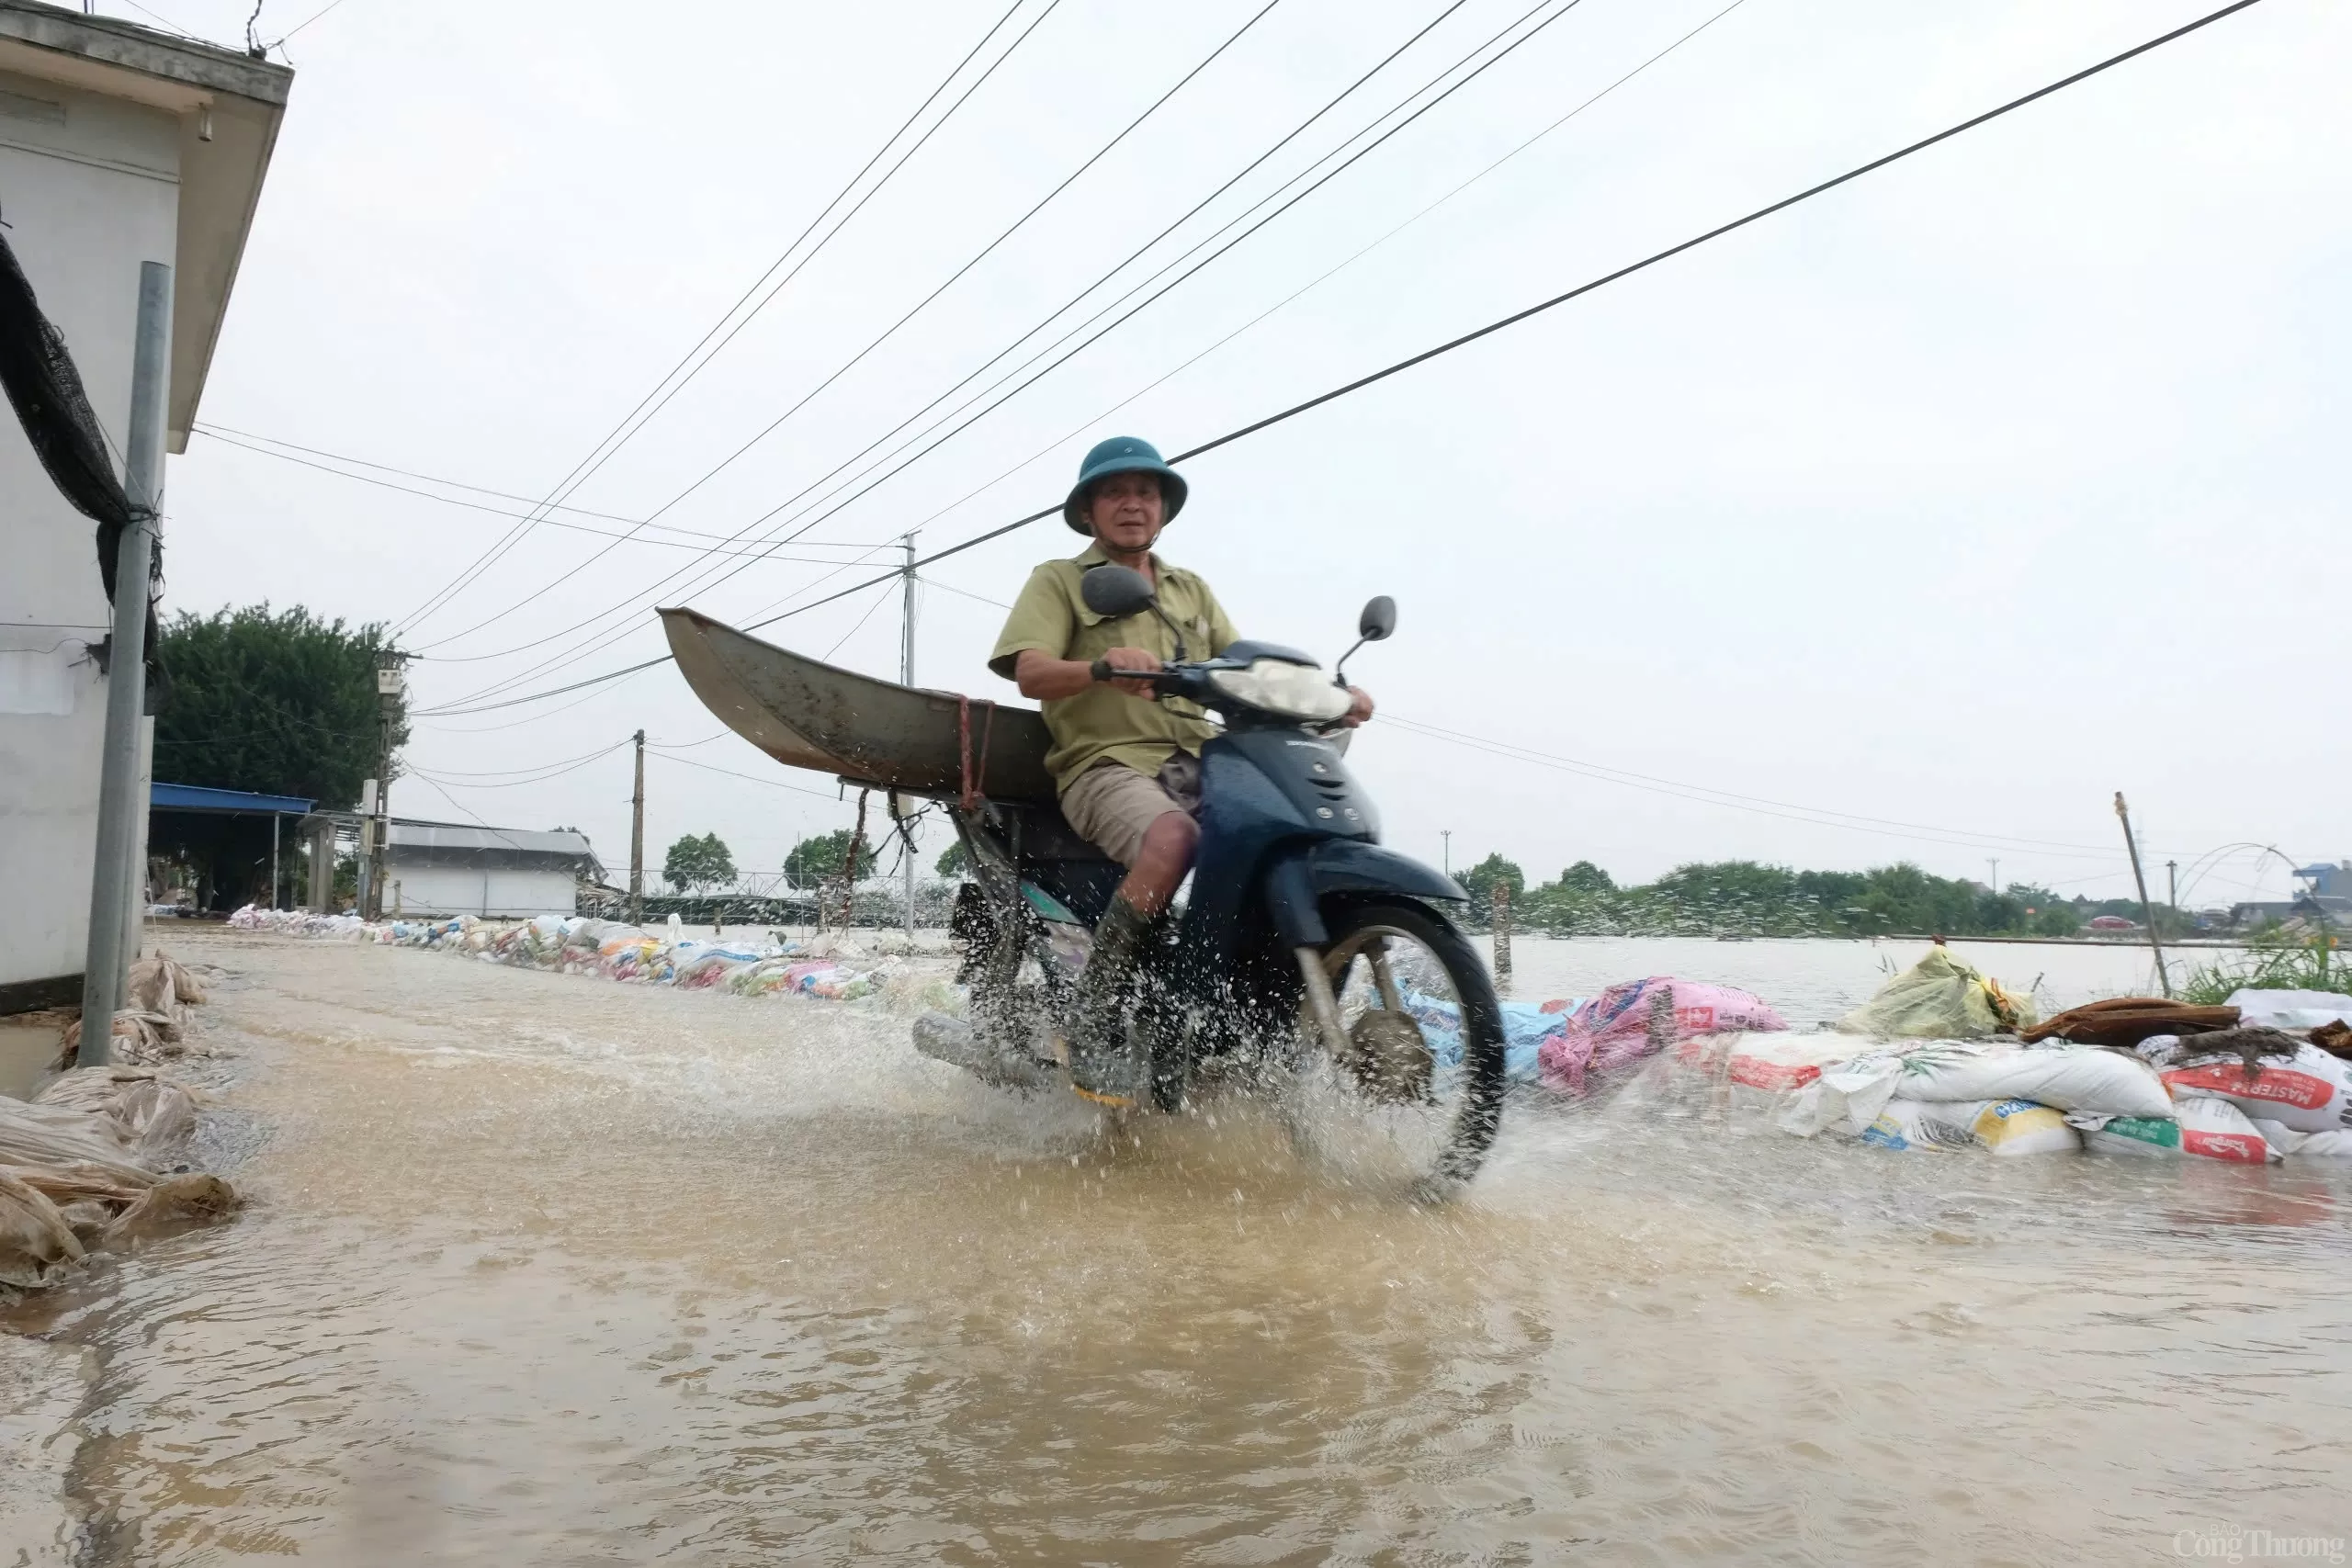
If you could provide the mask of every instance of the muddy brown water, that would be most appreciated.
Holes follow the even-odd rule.
[[[845,1006],[649,990],[401,951],[221,935],[184,946],[236,972],[205,1012],[211,1039],[240,1054],[220,1147],[254,1205],[238,1224],[153,1247],[6,1315],[6,1326],[81,1359],[74,1424],[45,1444],[81,1521],[23,1547],[27,1562],[622,1563],[944,1562],[2133,1562],[2207,1554],[2200,1541],[2352,1535],[2352,1330],[2345,1180],[2330,1173],[2076,1158],[1902,1156],[1788,1138],[1750,1119],[1626,1103],[1573,1113],[1516,1105],[1493,1164],[1464,1202],[1419,1210],[1302,1166],[1259,1112],[1236,1102],[1110,1137],[1071,1105],[998,1097],[910,1051],[904,1020]],[[1724,943],[1824,1009],[1879,978],[1867,948]],[[1534,968],[1619,964],[1615,976],[1677,966],[1567,942]]]

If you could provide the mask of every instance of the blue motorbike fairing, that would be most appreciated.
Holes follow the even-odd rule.
[[[1182,942],[1198,964],[1213,967],[1230,964],[1245,928],[1255,920],[1272,920],[1286,946],[1318,945],[1329,939],[1318,907],[1331,894],[1379,893],[1457,901],[1467,897],[1450,878],[1375,844],[1377,827],[1369,799],[1359,794],[1336,746],[1295,727],[1228,731],[1203,747],[1201,835]]]
[[[1453,902],[1467,901],[1467,894],[1454,880],[1396,852],[1358,840],[1331,840],[1284,847],[1265,868],[1263,881],[1268,914],[1286,946],[1320,946],[1329,939],[1322,916],[1323,901],[1332,896],[1375,894]]]
[[[1394,851],[1362,841],[1336,840],[1315,844],[1310,852],[1310,871],[1317,895],[1357,892],[1388,893],[1454,902],[1466,902],[1470,895],[1453,878]]]

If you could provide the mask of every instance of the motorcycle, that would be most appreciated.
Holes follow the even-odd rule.
[[[1127,1017],[1131,1045],[1149,1062],[1152,1105],[1176,1112],[1210,1079],[1272,1092],[1301,1148],[1356,1165],[1370,1161],[1432,1192],[1469,1181],[1496,1137],[1505,1096],[1504,1032],[1492,978],[1451,914],[1468,896],[1452,878],[1381,844],[1377,811],[1343,761],[1348,691],[1306,653],[1263,641],[1237,642],[1214,658],[1191,659],[1172,621],[1177,658],[1148,678],[1157,699],[1182,698],[1223,719],[1222,731],[1202,746],[1200,839],[1188,896],[1162,919],[1139,965]],[[945,803],[971,867],[950,923],[970,1002],[968,1021],[929,1013],[915,1025],[917,1049],[1001,1087],[1034,1091],[1066,1082],[1063,1034],[1095,924],[1125,874],[1040,803],[971,796]],[[1149,581],[1135,571],[1106,564],[1085,574],[1083,601],[1098,615],[1161,615]],[[1366,604],[1347,658],[1394,632],[1395,604],[1384,595]],[[1096,680],[1136,678],[1096,663]]]

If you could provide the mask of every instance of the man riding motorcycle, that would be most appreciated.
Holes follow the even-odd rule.
[[[1128,869],[1095,933],[1065,1042],[1073,1087],[1084,1097],[1111,1106],[1132,1107],[1143,1097],[1149,1067],[1129,1046],[1122,1017],[1125,994],[1153,922],[1165,910],[1191,867],[1199,836],[1200,748],[1219,730],[1194,704],[1156,698],[1148,680],[1115,678],[1114,671],[1149,675],[1178,656],[1175,624],[1192,658],[1214,656],[1240,637],[1203,578],[1160,561],[1152,547],[1188,499],[1188,485],[1148,442],[1115,436],[1090,449],[1062,511],[1068,526],[1093,541],[1080,556],[1038,565],[1017,598],[989,660],[990,668],[1040,704],[1054,745],[1046,759],[1069,826]],[[1080,590],[1084,572],[1107,563],[1130,568],[1153,583],[1165,622],[1148,611],[1114,620],[1087,609]],[[1369,695],[1351,686],[1348,726],[1362,724],[1374,711]]]

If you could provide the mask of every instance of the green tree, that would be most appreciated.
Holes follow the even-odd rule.
[[[1515,902],[1525,890],[1525,878],[1521,867],[1495,852],[1455,878],[1470,895],[1470,915],[1474,923],[1484,924],[1491,918],[1493,889],[1498,883],[1507,883]]]
[[[300,607],[275,613],[265,604],[203,616],[183,611],[162,629],[157,657],[169,682],[156,714],[154,777],[173,783],[308,797],[327,807],[350,807],[359,801],[362,781],[379,774],[381,708],[376,686],[377,654],[385,645],[384,629],[372,623],[352,630],[340,620],[322,621]],[[409,739],[404,704],[392,713],[391,744],[395,750]]]
[[[714,833],[699,836],[684,835],[672,844],[665,856],[662,874],[674,889],[705,888],[733,882],[738,874],[729,850]]]
[[[969,865],[969,857],[964,843],[960,839],[946,849],[938,858],[936,864],[937,874],[943,878],[962,878],[967,874]]]
[[[838,878],[846,861],[853,834],[849,829],[842,829],[827,834],[801,840],[787,856],[784,867],[796,886],[807,886]],[[861,880],[873,875],[879,852],[870,844],[862,850],[855,879]]]
[[[1556,886],[1566,892],[1584,894],[1603,893],[1616,891],[1616,886],[1609,874],[1588,860],[1580,860],[1563,872]]]

